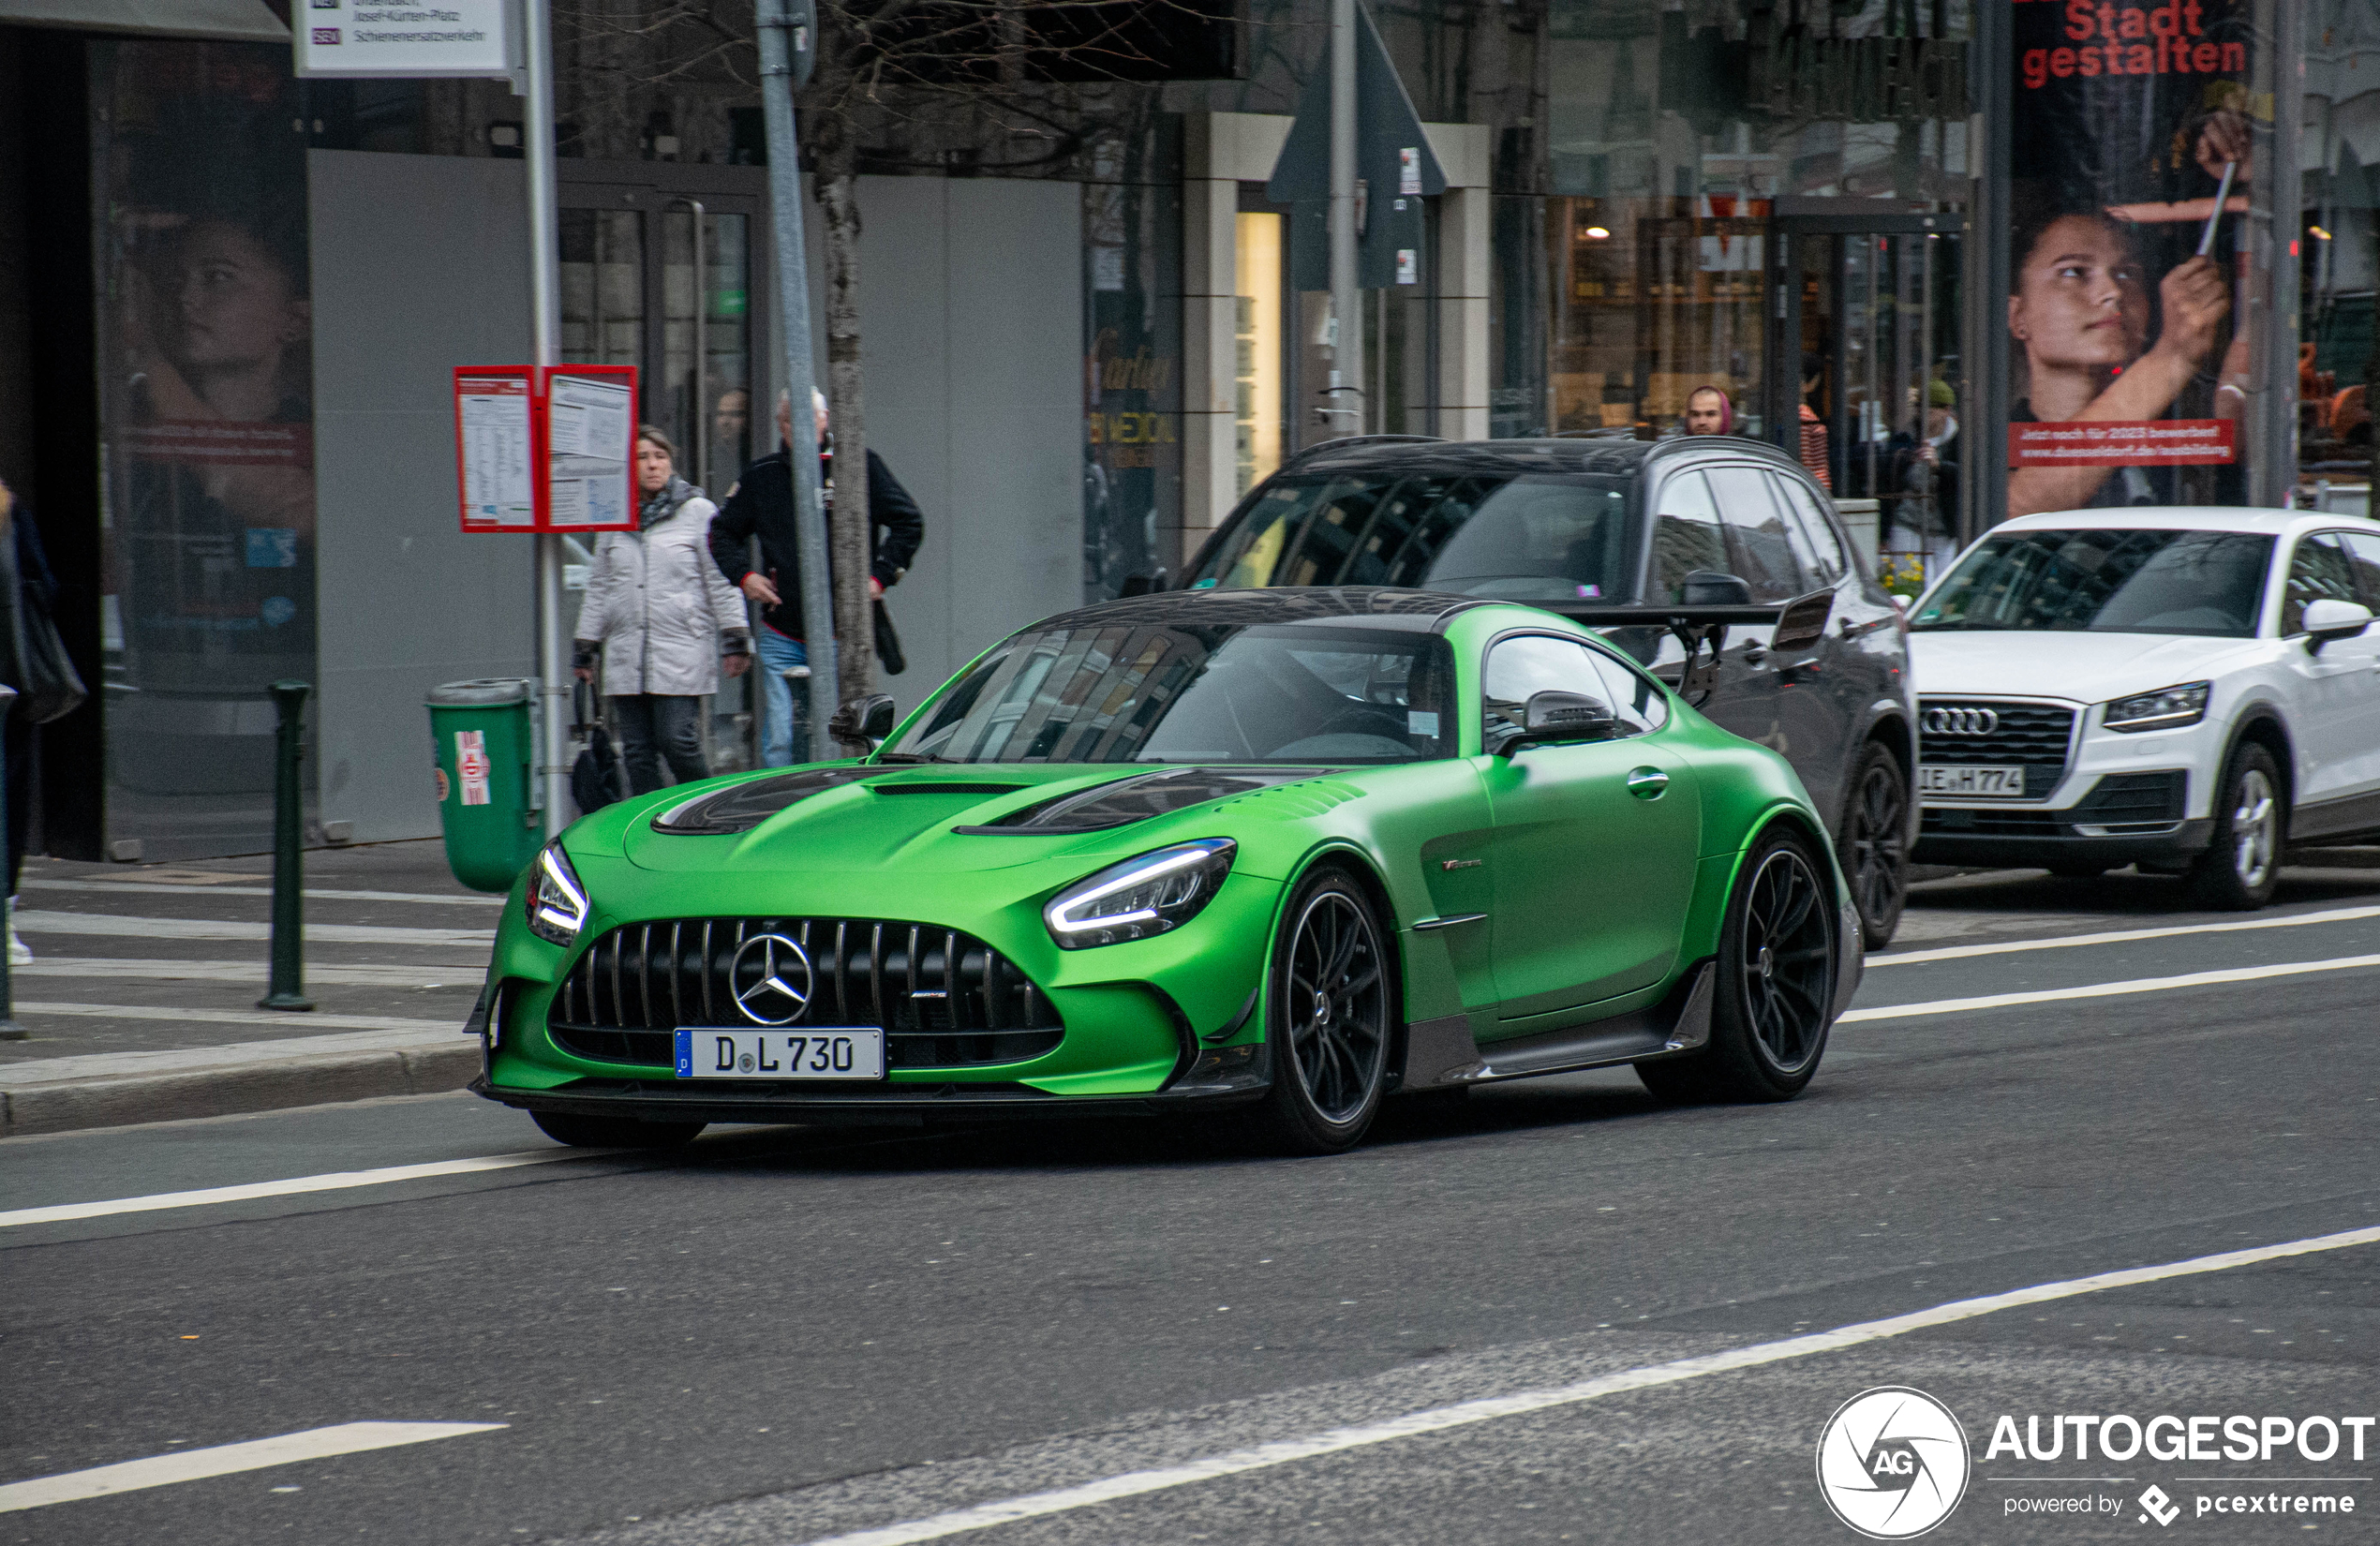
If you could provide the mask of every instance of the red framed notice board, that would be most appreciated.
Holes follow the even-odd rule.
[[[572,364],[543,368],[528,365],[464,366],[454,370],[459,519],[466,532],[551,533],[635,529],[637,501],[632,480],[637,370],[626,365]]]

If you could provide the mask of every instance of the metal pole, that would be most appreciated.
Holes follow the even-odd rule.
[[[523,0],[526,102],[524,123],[530,250],[531,321],[534,363],[542,369],[559,364],[558,234],[553,74],[548,0]],[[539,535],[535,542],[535,617],[540,703],[538,748],[544,828],[549,837],[563,829],[569,806],[568,724],[570,663],[562,613],[564,552],[559,535]]]
[[[268,994],[259,1002],[259,1008],[308,1012],[316,1006],[303,992],[303,894],[301,766],[303,754],[304,706],[310,688],[305,681],[286,680],[274,682],[270,690],[276,706],[275,853]]]
[[[673,199],[672,207],[682,204],[691,211],[692,222],[692,255],[693,296],[692,334],[693,371],[690,398],[692,406],[690,449],[696,476],[692,481],[707,487],[712,474],[706,454],[708,445],[708,410],[706,405],[707,278],[707,250],[705,245],[706,208],[700,201],[690,198]]]
[[[772,221],[785,352],[784,378],[792,407],[793,442],[789,447],[801,590],[799,599],[809,669],[811,761],[827,761],[840,754],[826,728],[835,707],[836,670],[830,563],[820,498],[818,459],[810,413],[815,389],[799,158],[792,92],[807,78],[812,61],[810,21],[788,0],[761,0],[757,21]]]
[[[1331,408],[1355,409],[1351,415],[1335,416],[1331,422],[1334,433],[1342,423],[1352,425],[1347,433],[1365,433],[1369,417],[1361,389],[1364,380],[1362,320],[1359,308],[1356,206],[1358,0],[1332,0],[1331,45],[1331,97],[1329,224],[1331,302],[1335,333]]]
[[[30,1039],[31,1031],[15,1020],[13,1014],[12,984],[6,940],[0,940],[0,1042]],[[0,684],[0,733],[4,733],[7,718],[14,707],[18,693],[16,689]],[[5,752],[0,751],[0,823],[6,823],[8,809]],[[5,835],[0,833],[0,841],[5,841]]]

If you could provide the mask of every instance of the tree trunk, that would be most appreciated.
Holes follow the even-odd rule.
[[[826,391],[834,445],[833,470],[834,492],[829,534],[837,647],[838,703],[848,703],[873,691],[873,615],[870,587],[874,528],[870,513],[858,298],[861,218],[855,200],[855,171],[847,154],[821,153],[817,186],[824,214],[826,270]]]

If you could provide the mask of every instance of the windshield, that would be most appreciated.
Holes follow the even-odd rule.
[[[1987,630],[2085,631],[2240,637],[2253,636],[2273,543],[2268,536],[2216,531],[2120,529],[2033,530],[1988,538],[1963,560],[1917,612],[1911,625],[1919,631]]]
[[[1434,635],[1356,628],[1115,625],[1020,633],[978,662],[951,687],[924,720],[883,754],[886,759],[959,763],[1291,763],[1343,765],[1406,762],[1453,755],[1452,659],[1444,640]]]
[[[1192,588],[1324,585],[1405,586],[1522,600],[1629,599],[1633,589],[1635,555],[1624,478],[1475,475],[1286,475],[1270,484],[1191,579]]]

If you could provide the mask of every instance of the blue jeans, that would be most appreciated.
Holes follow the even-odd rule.
[[[807,665],[805,646],[764,626],[758,632],[758,652],[763,677],[763,722],[761,762],[764,766],[786,766],[794,765],[797,741],[807,761],[809,712],[808,682],[801,683],[802,691],[796,692],[781,674],[790,667]]]
[[[618,733],[632,794],[645,794],[665,787],[670,781],[686,782],[709,777],[701,744],[700,714],[704,699],[696,696],[638,694],[611,697],[612,721]]]

